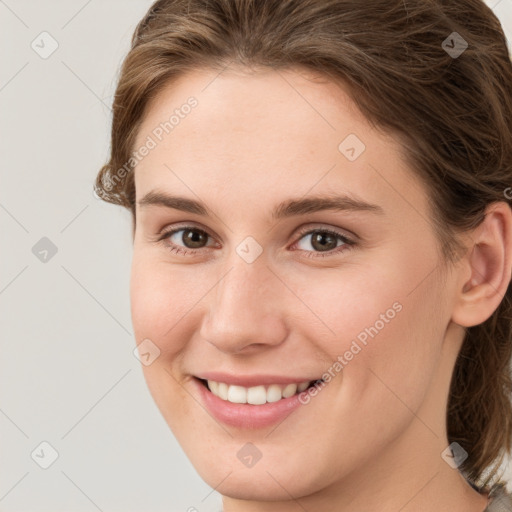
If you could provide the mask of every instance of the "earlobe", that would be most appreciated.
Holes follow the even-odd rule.
[[[511,280],[512,268],[512,210],[506,202],[498,202],[491,205],[487,208],[485,218],[479,226],[473,230],[470,236],[471,249],[467,253],[464,263],[461,267],[464,271],[452,318],[455,323],[467,327],[478,325],[486,321],[498,307],[504,296]],[[468,279],[468,268],[470,275]]]

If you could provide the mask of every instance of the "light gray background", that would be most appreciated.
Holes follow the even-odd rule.
[[[0,113],[1,169],[0,210],[1,255],[0,264],[0,306],[2,325],[0,381],[0,512],[121,511],[184,512],[193,507],[200,512],[218,512],[221,508],[221,496],[200,479],[170,432],[147,390],[139,361],[135,358],[129,299],[129,276],[131,260],[130,216],[126,210],[97,200],[91,191],[94,177],[107,157],[110,140],[111,105],[118,72],[135,26],[152,2],[148,0],[0,0]],[[505,28],[508,39],[512,40],[512,0],[488,0]],[[56,51],[45,60],[31,48],[32,41],[40,42],[44,30],[59,43]],[[31,249],[45,236],[57,247],[57,253],[42,263]],[[59,454],[48,470],[38,465],[50,460],[50,450],[39,443],[48,442]],[[45,38],[44,49],[49,50],[51,41]]]

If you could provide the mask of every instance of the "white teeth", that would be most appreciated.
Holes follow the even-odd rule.
[[[281,400],[282,396],[282,392],[281,389],[282,389],[279,385],[275,384],[272,385],[271,384],[267,390],[266,402],[275,402]]]
[[[309,386],[309,382],[304,382],[300,384],[299,383],[297,390],[299,393],[305,390]]]
[[[216,395],[220,394],[218,393],[219,383],[214,381],[208,381],[208,383],[213,393],[214,391]]]
[[[218,385],[218,391],[217,396],[224,400],[228,400],[228,385],[224,383],[217,383]],[[214,392],[211,387],[210,386],[210,391]],[[212,381],[208,381],[209,384]]]
[[[260,405],[266,403],[267,397],[266,391],[264,386],[258,386],[254,387],[248,388],[247,393],[247,403],[255,405]]]
[[[263,405],[261,404],[276,402],[283,398],[287,398],[292,396],[298,392],[301,392],[308,388],[312,381],[284,385],[272,384],[267,387],[262,385],[247,388],[242,386],[234,385],[228,385],[225,383],[208,380],[208,387],[213,394],[222,399],[233,403],[242,404]]]
[[[282,392],[283,397],[286,398],[287,398],[295,394],[297,390],[297,384],[288,384]]]
[[[241,386],[231,385],[228,389],[228,395],[227,400],[233,403],[247,403],[247,389]]]

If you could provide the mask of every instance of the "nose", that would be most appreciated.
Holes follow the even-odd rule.
[[[282,343],[287,335],[284,311],[286,299],[282,293],[287,289],[268,267],[263,259],[249,264],[237,257],[230,260],[232,264],[227,272],[208,296],[207,310],[202,322],[200,332],[201,338],[212,344],[220,351],[230,354],[249,353],[274,347]]]

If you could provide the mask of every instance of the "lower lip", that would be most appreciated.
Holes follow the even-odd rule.
[[[203,385],[196,377],[192,379],[198,387],[201,398],[206,407],[213,417],[219,421],[229,425],[241,428],[254,429],[270,426],[282,421],[295,410],[299,408],[302,404],[299,400],[299,394],[270,403],[260,405],[244,404],[236,404],[222,399],[216,396]]]

